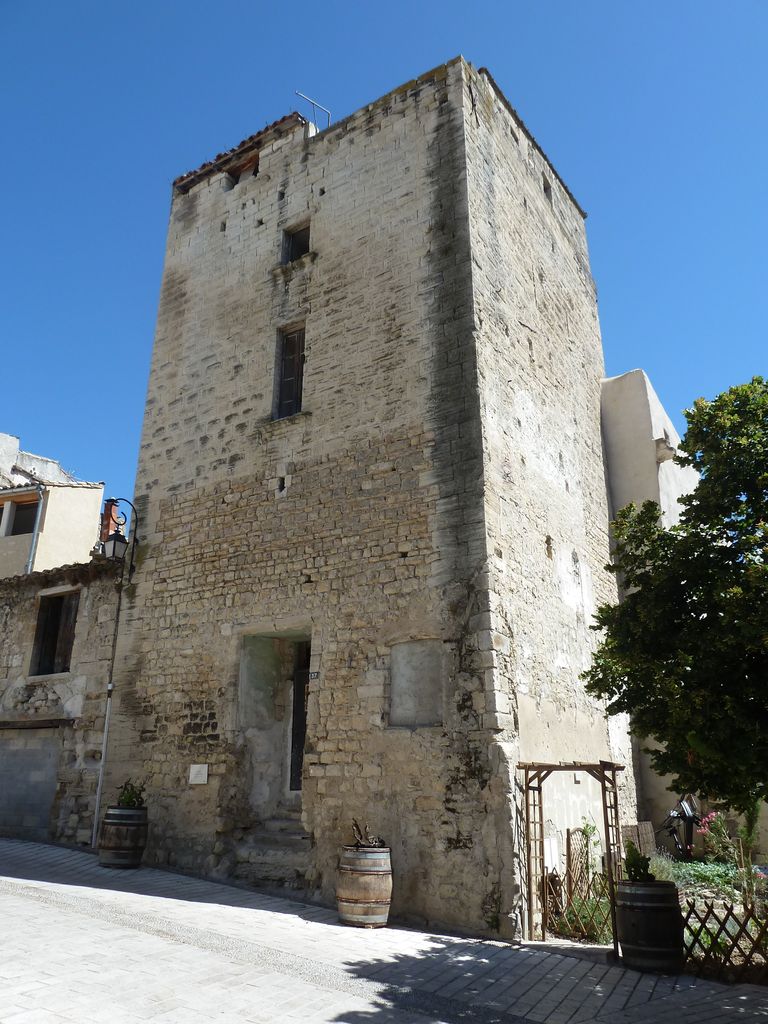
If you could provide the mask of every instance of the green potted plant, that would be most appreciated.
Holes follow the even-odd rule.
[[[352,819],[354,844],[343,846],[339,863],[336,895],[340,922],[349,925],[369,928],[384,927],[387,923],[391,901],[392,877],[390,851],[382,838],[372,835],[367,824],[361,829],[357,821]]]
[[[642,855],[631,841],[626,844],[625,870],[627,878],[618,881],[616,900],[617,935],[625,965],[636,970],[676,973],[682,969],[684,962],[683,922],[677,888],[673,882],[656,880],[649,870],[650,858]]]
[[[147,809],[145,805],[145,783],[135,783],[129,778],[123,783],[118,792],[116,803],[108,807],[101,825],[98,847],[100,865],[115,868],[134,868],[140,866],[147,840],[148,822]]]

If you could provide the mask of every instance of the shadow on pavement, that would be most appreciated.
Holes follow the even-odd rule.
[[[505,1006],[504,992],[513,986],[517,995],[533,986],[548,970],[549,964],[562,963],[562,958],[543,952],[474,941],[456,943],[445,937],[430,936],[430,950],[400,954],[386,960],[371,959],[345,963],[345,970],[353,976],[380,984],[375,1008],[344,1014],[333,1019],[339,1024],[390,1024],[395,1021],[428,1019],[447,1024],[532,1024],[531,1020]],[[498,1008],[488,1004],[498,996],[501,1000]]]
[[[120,869],[101,867],[95,854],[65,847],[0,837],[0,876],[17,880],[130,893],[200,903],[266,910],[307,920],[331,924],[337,923],[336,911],[303,900],[289,892],[278,896],[224,882],[203,879],[160,868],[144,866],[137,869]]]

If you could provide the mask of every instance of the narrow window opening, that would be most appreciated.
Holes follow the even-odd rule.
[[[278,201],[281,202],[285,199],[285,191],[283,190],[279,190],[278,193]]]
[[[542,175],[542,182],[544,194],[547,201],[551,204],[553,200],[552,193],[552,187],[550,182],[546,175]]]
[[[547,535],[545,539],[546,553],[548,558],[551,559],[553,558],[553,541],[551,536]]]
[[[282,476],[278,478],[278,492],[281,493],[285,492],[286,488],[286,477]]]
[[[296,415],[302,409],[303,374],[305,358],[305,331],[302,327],[281,333],[279,338],[277,391],[274,415],[274,420]]]
[[[33,533],[39,502],[29,502],[27,503],[16,503],[13,512],[13,517],[9,534],[13,536]]]
[[[319,194],[320,196],[324,196],[326,191],[324,187],[321,187],[319,190]]]
[[[282,260],[283,264],[289,264],[299,259],[309,252],[310,244],[310,227],[308,224],[299,229],[283,232],[283,243]]]
[[[69,672],[79,598],[79,590],[67,594],[43,597],[40,601],[30,675],[42,675]]]
[[[306,743],[307,721],[307,701],[311,647],[309,641],[301,641],[294,644],[294,667],[292,683],[291,746],[290,752],[289,789],[294,792],[301,791],[302,785],[304,750]]]
[[[222,221],[220,224],[220,231],[225,233],[226,229],[226,221]]]

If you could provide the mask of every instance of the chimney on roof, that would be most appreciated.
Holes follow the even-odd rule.
[[[117,501],[113,498],[108,498],[104,504],[104,509],[101,518],[100,534],[99,539],[103,543],[107,540],[111,533],[115,532],[119,521],[118,518]]]

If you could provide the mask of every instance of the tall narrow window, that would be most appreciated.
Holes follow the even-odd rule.
[[[291,416],[301,411],[302,403],[303,375],[305,352],[305,331],[303,327],[281,333],[279,344],[278,374],[277,391],[274,418],[278,419]]]
[[[41,597],[40,602],[30,675],[42,675],[69,672],[79,600],[79,590],[68,593]]]

